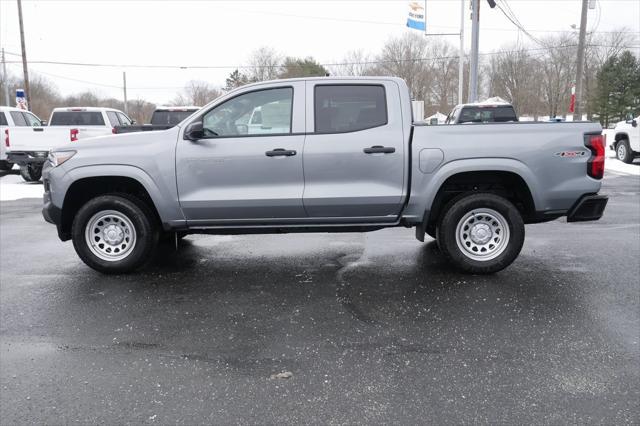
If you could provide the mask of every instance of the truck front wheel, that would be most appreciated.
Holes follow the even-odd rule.
[[[623,139],[617,143],[616,148],[616,155],[617,159],[626,163],[632,163],[634,156],[632,151],[627,140]]]
[[[501,270],[508,266],[517,258],[523,245],[525,233],[523,220],[521,214],[513,204],[504,198],[491,193],[477,193],[456,198],[447,204],[440,218],[437,230],[438,241],[440,249],[453,264],[467,272],[481,274],[490,274]]]
[[[125,194],[110,194],[93,198],[80,208],[75,216],[72,226],[72,237],[75,250],[84,263],[95,270],[109,274],[130,272],[144,265],[152,256],[158,241],[158,230],[154,223],[153,216],[148,207],[142,202]]]
[[[40,180],[42,175],[42,165],[32,164],[28,164],[20,166],[20,173],[23,179],[28,182],[36,182]]]

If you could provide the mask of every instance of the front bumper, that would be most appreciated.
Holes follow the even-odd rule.
[[[12,151],[7,154],[7,158],[9,162],[16,163],[20,165],[31,164],[40,164],[44,163],[47,159],[48,151]]]
[[[567,215],[567,222],[589,221],[598,220],[602,217],[603,213],[608,201],[608,197],[604,195],[591,194],[593,195],[583,195],[573,206],[569,211]]]

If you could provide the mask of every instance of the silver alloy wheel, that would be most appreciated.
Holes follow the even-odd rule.
[[[456,228],[456,240],[458,247],[464,255],[471,259],[478,261],[486,261],[494,259],[502,253],[508,245],[510,236],[509,227],[507,222],[503,215],[493,209],[485,208],[479,208],[466,213],[459,221]]]
[[[624,161],[624,160],[626,156],[626,147],[624,143],[619,143],[617,147],[617,157],[620,161]]]
[[[134,225],[128,217],[119,211],[111,210],[104,210],[93,215],[87,223],[85,230],[85,240],[87,245],[93,254],[103,260],[110,261],[119,261],[130,255],[136,243],[136,231]]]

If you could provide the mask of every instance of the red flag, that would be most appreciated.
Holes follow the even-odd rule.
[[[575,111],[575,84],[573,84],[571,90],[571,94],[569,110],[570,113],[574,113]]]

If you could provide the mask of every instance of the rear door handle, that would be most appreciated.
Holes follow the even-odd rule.
[[[297,154],[298,153],[294,150],[288,150],[281,148],[276,148],[276,149],[269,151],[265,152],[266,156],[270,157],[279,156],[293,156]]]
[[[364,147],[363,152],[367,154],[382,153],[386,154],[387,153],[394,153],[396,148],[392,147],[385,147],[380,145],[376,145],[369,148],[365,148]]]

